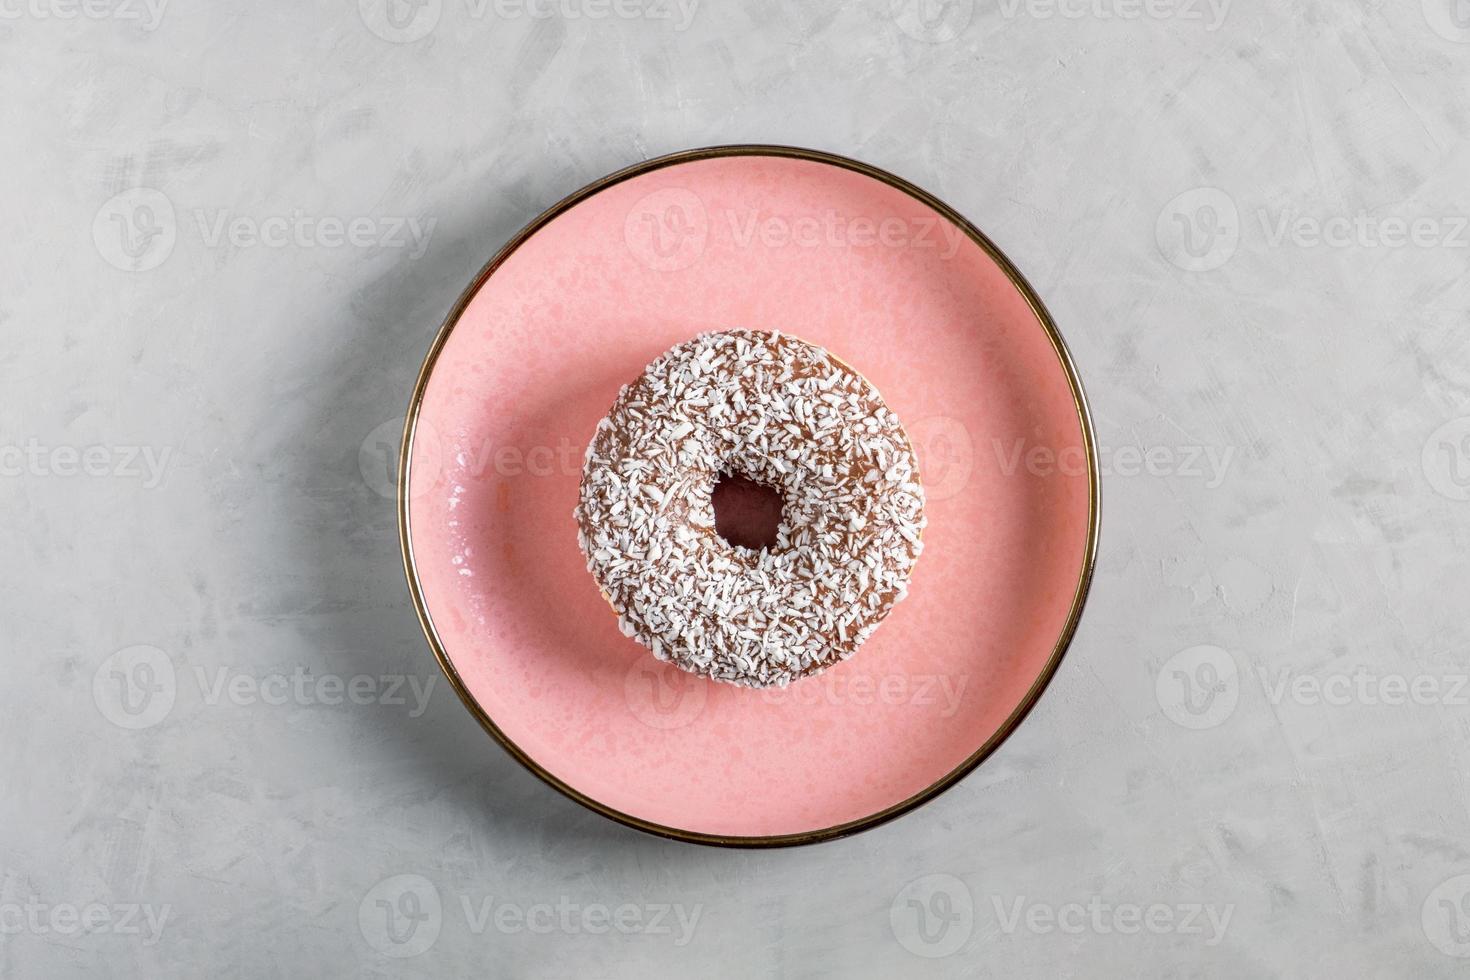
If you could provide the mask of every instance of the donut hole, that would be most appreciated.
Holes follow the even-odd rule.
[[[716,481],[712,494],[716,531],[721,538],[731,545],[754,550],[766,550],[776,545],[784,508],[784,499],[777,489],[733,473],[722,473]]]

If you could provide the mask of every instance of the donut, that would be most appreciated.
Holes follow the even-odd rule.
[[[774,331],[734,330],[702,334],[665,352],[622,390],[588,445],[574,516],[588,569],[619,618],[620,629],[662,660],[715,680],[750,687],[782,686],[847,659],[869,638],[906,591],[923,542],[924,496],[913,449],[896,415],[861,375],[817,345]],[[760,549],[731,544],[717,533],[712,488],[724,476],[740,477],[778,491],[783,505],[774,545]]]

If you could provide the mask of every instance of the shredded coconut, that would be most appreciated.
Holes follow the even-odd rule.
[[[924,496],[911,446],[897,418],[867,381],[821,348],[780,333],[738,330],[703,334],[666,352],[622,391],[588,446],[575,518],[589,569],[618,615],[620,628],[659,658],[713,679],[752,687],[781,686],[852,656],[905,593],[922,547]],[[716,533],[712,490],[721,474],[734,474],[779,489],[785,503],[775,545],[757,550],[730,544]]]

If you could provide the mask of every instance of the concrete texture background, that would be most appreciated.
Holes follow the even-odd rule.
[[[1446,977],[1463,975],[1470,952],[1470,699],[1464,550],[1470,543],[1470,145],[1470,9],[1455,0],[876,0],[862,3],[402,0],[265,5],[216,0],[0,0],[0,469],[0,620],[9,670],[0,693],[0,976],[569,976]],[[554,794],[493,746],[441,682],[416,624],[399,570],[386,455],[421,358],[444,312],[483,260],[538,211],[589,180],[642,158],[690,146],[739,141],[793,142],[864,158],[938,193],[986,230],[1036,284],[1068,338],[1094,406],[1107,474],[1097,582],[1075,646],[1037,712],[988,764],[932,805],[872,833],[811,849],[745,854],[667,843],[615,826]]]

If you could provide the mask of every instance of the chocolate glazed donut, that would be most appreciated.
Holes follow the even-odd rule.
[[[924,495],[912,447],[897,417],[862,376],[818,346],[775,332],[737,330],[703,334],[664,353],[622,391],[588,446],[575,516],[589,569],[618,616],[622,630],[661,659],[712,679],[753,687],[782,686],[850,657],[903,597],[922,546]],[[774,545],[757,549],[731,544],[716,532],[712,490],[722,475],[734,475],[777,489],[784,500]]]

